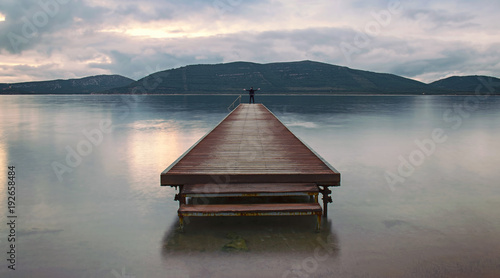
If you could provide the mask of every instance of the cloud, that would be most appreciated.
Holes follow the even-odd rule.
[[[155,69],[167,69],[191,64],[248,61],[263,63],[302,60],[306,59],[380,72],[388,72],[428,82],[432,78],[477,71],[487,75],[500,76],[500,66],[496,63],[500,41],[495,13],[500,7],[499,1],[400,1],[401,11],[384,18],[394,1],[309,1],[255,0],[251,1],[233,0],[198,0],[180,1],[148,0],[144,1],[52,0],[8,0],[0,2],[0,12],[6,19],[0,22],[0,82],[8,82],[81,77],[98,74],[121,74],[137,80]]]
[[[0,24],[0,31],[3,35],[0,39],[0,48],[14,54],[21,53],[26,50],[32,49],[40,44],[49,44],[61,31],[76,30],[84,28],[89,25],[98,25],[102,20],[108,10],[98,7],[90,7],[86,5],[81,1],[61,0],[23,0],[21,1],[4,1],[0,7],[0,12],[5,15],[5,21]]]
[[[421,28],[427,31],[435,31],[438,29],[458,29],[478,27],[481,25],[472,22],[474,18],[475,20],[475,16],[469,13],[465,12],[453,13],[446,10],[413,9],[405,11],[405,15],[409,18],[418,22]]]
[[[437,72],[441,72],[446,71],[450,69],[460,69],[463,65],[470,64],[470,60],[471,60],[475,53],[468,49],[455,49],[452,51],[446,51],[442,53],[438,53],[443,57],[438,57],[431,59],[426,59],[410,60],[404,63],[393,66],[392,71],[404,76],[417,76],[421,75],[425,73]]]
[[[25,64],[23,65],[8,66],[4,65],[0,66],[0,72],[7,72],[2,75],[8,78],[24,78],[24,80],[43,80],[58,79],[64,76],[64,70],[58,69],[58,65],[54,63],[48,63],[38,66],[33,66]]]

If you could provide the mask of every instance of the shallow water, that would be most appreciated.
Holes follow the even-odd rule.
[[[0,96],[0,166],[0,223],[7,223],[7,165],[14,165],[16,172],[16,271],[9,270],[7,260],[9,226],[0,225],[0,245],[3,256],[0,271],[2,277],[342,277],[498,277],[500,273],[500,170],[500,97],[490,96],[483,100],[475,97],[428,96],[257,96],[257,102],[262,102],[284,122],[293,132],[342,173],[342,187],[333,188],[333,201],[320,233],[314,233],[315,218],[310,217],[230,217],[189,219],[184,234],[178,231],[174,188],[159,187],[159,174],[171,163],[227,114],[226,107],[234,100],[232,96]],[[221,249],[235,236],[246,239],[248,252],[228,252]]]

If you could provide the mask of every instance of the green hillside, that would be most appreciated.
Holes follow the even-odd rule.
[[[490,86],[498,93],[496,94],[500,93],[500,79],[494,77],[482,76],[475,75],[473,76],[455,76],[443,79],[430,83],[431,86],[437,89],[446,90],[453,93],[466,93],[470,94],[475,93],[477,89],[483,90],[491,88],[485,88]]]
[[[0,84],[0,93],[3,94],[89,94],[111,89],[118,87],[122,87],[134,82],[134,80],[118,75],[99,75],[79,79],[57,80],[18,83],[8,84]]]
[[[106,93],[144,93],[165,94],[224,93],[232,94],[241,93],[243,88],[253,87],[262,89],[262,93],[275,94],[345,94],[362,93],[385,94],[409,94],[438,93],[439,89],[433,89],[424,83],[390,74],[377,73],[352,69],[345,67],[310,61],[262,64],[243,62],[209,65],[193,65],[157,72],[122,88],[116,88]]]
[[[260,93],[269,94],[411,94],[415,95],[428,94],[472,94],[482,82],[488,82],[492,84],[500,84],[500,79],[486,76],[454,76],[427,84],[392,74],[377,73],[312,61],[302,61],[298,62],[289,62],[262,64],[247,62],[237,62],[218,64],[191,65],[162,71],[154,73],[137,81],[118,75],[100,75],[76,79],[43,81],[6,84],[0,84],[0,94],[90,94],[94,93],[117,94],[243,94],[243,88],[261,88]]]

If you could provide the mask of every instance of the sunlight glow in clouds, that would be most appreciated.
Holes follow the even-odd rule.
[[[192,31],[186,32],[183,30],[169,30],[165,29],[143,28],[128,28],[122,29],[114,28],[112,29],[105,29],[100,31],[103,32],[123,34],[127,36],[134,37],[140,37],[160,39],[163,38],[187,38],[208,37],[214,34],[206,32],[198,32]]]
[[[444,0],[440,1],[381,0],[377,1],[317,0],[313,1],[285,0],[248,0],[244,1],[224,0],[211,1],[195,0],[176,1],[172,0],[116,1],[80,0],[20,0],[1,2],[0,7],[0,57],[0,83],[82,77],[99,74],[119,74],[135,79],[145,77],[148,68],[168,69],[193,64],[245,61],[264,63],[305,60],[311,60],[371,71],[392,73],[430,83],[445,76],[479,74],[500,77],[500,28],[496,24],[500,1],[483,0],[473,1]],[[40,6],[40,3],[63,3],[54,8]],[[399,12],[389,12],[394,2],[400,6]],[[12,38],[17,38],[17,51],[12,45]]]

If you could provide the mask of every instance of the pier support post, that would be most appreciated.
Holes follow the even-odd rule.
[[[323,217],[327,218],[327,211],[328,203],[331,203],[332,201],[330,194],[332,191],[327,187],[329,186],[324,186],[321,188],[320,186],[320,192],[322,193],[323,205]]]
[[[182,204],[186,204],[186,198],[181,195],[182,191],[183,185],[180,185],[179,188],[179,193],[174,195],[174,199],[175,201],[179,201],[179,208]]]
[[[182,215],[177,216],[179,217],[179,228],[181,232],[184,232],[184,223],[183,219],[184,220]]]

